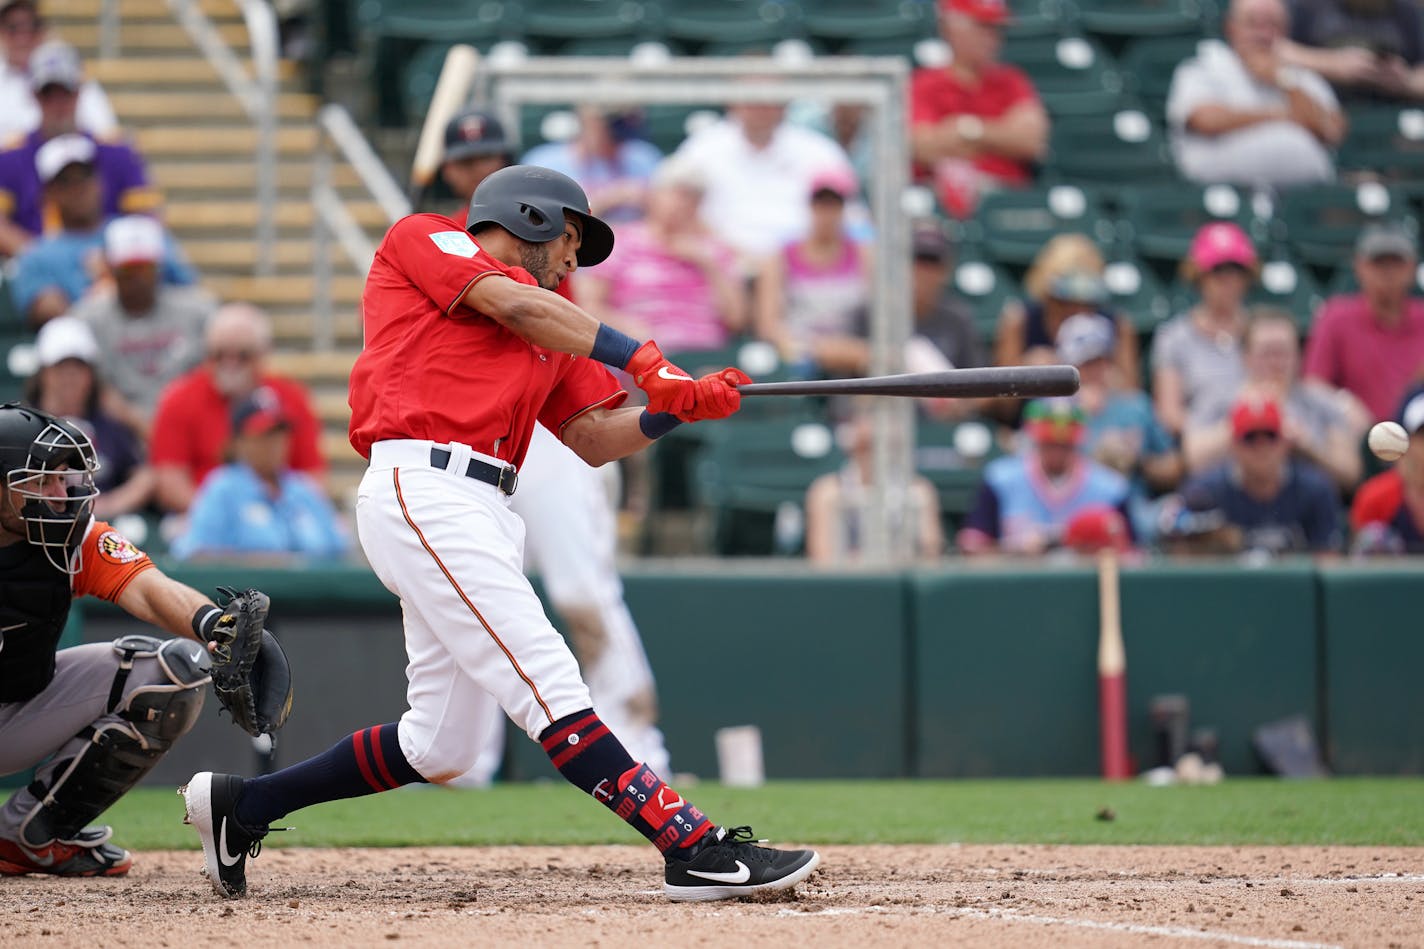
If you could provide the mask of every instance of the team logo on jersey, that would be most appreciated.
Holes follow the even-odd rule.
[[[467,232],[460,231],[444,231],[431,234],[430,238],[441,251],[454,256],[466,258],[472,258],[479,252],[479,248]]]
[[[126,564],[137,560],[143,556],[142,552],[121,534],[113,530],[108,530],[98,539],[98,550],[105,559],[118,564]]]

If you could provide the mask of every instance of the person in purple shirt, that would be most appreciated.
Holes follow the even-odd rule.
[[[76,128],[76,113],[83,80],[82,65],[71,47],[55,43],[46,45],[47,54],[41,58],[38,50],[31,63],[31,82],[42,116],[36,129],[0,153],[0,255],[15,256],[37,237],[55,229],[53,213],[47,206],[44,189],[36,169],[36,156],[42,146],[58,136],[72,134],[85,136],[96,146],[93,161],[100,182],[104,216],[155,211],[160,202],[158,192],[150,186],[141,157],[128,144],[98,140]]]

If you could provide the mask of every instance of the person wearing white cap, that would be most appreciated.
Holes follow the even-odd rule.
[[[44,186],[45,198],[57,212],[60,229],[29,246],[18,258],[11,288],[14,305],[30,324],[37,327],[67,309],[105,275],[103,256],[103,226],[105,221],[100,180],[97,169],[98,146],[90,138],[77,134],[66,134],[47,141],[35,154],[35,169]],[[164,278],[175,283],[193,283],[193,274],[166,238],[163,265]]]
[[[161,279],[160,267],[168,249],[164,229],[155,219],[140,214],[112,219],[104,230],[104,259],[114,283],[90,293],[69,311],[89,324],[106,356],[101,369],[104,379],[126,405],[110,405],[116,414],[138,430],[145,431],[164,386],[203,360],[203,328],[218,304],[211,294],[197,285],[175,285]]]
[[[125,142],[96,139],[80,125],[77,112],[82,80],[82,66],[73,48],[59,41],[51,41],[36,49],[30,60],[30,81],[41,113],[38,125],[9,149],[0,153],[0,254],[14,256],[35,238],[45,233],[50,220],[46,214],[47,195],[37,165],[37,152],[57,136],[80,135],[95,145],[92,159],[99,182],[102,212],[105,217],[121,213],[152,212],[160,205],[160,195],[150,186],[144,165],[138,153]]]
[[[0,3],[0,36],[3,40],[4,59],[0,64],[0,142],[23,135],[34,129],[40,122],[40,111],[36,96],[39,87],[32,87],[31,75],[42,71],[47,64],[46,52],[51,43],[46,41],[45,24],[35,0],[8,0]],[[94,80],[82,78],[82,70],[78,76],[76,120],[79,128],[95,135],[109,135],[117,130],[118,122],[103,88]]]
[[[105,519],[144,508],[152,497],[155,483],[153,472],[144,461],[142,444],[132,430],[102,410],[104,387],[97,373],[102,350],[86,323],[72,315],[62,315],[46,323],[36,336],[35,349],[39,367],[27,384],[26,401],[43,411],[67,419],[82,429],[94,444],[101,463],[94,481],[101,493],[96,500],[94,516]]]
[[[1403,456],[1390,468],[1365,481],[1355,493],[1349,515],[1350,526],[1354,534],[1353,551],[1362,554],[1424,554],[1424,385],[1417,385],[1406,393],[1396,417],[1409,436],[1409,444]]]

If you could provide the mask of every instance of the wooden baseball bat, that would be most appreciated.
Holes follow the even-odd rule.
[[[479,52],[473,47],[463,43],[450,48],[447,54],[429,105],[412,164],[410,176],[410,197],[414,203],[422,190],[431,184],[440,165],[444,149],[444,128],[465,103],[479,62]]]
[[[1118,559],[1115,551],[1105,550],[1099,553],[1098,562],[1099,615],[1100,624],[1098,654],[1101,772],[1106,780],[1128,780],[1131,776],[1127,730],[1125,675],[1125,652],[1121,627]]]
[[[1065,365],[1049,366],[1003,367],[946,370],[935,372],[857,378],[745,384],[738,387],[742,395],[874,395],[942,398],[1043,397],[1072,395],[1079,389],[1079,375],[1076,367]]]

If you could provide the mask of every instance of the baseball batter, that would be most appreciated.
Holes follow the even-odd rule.
[[[592,469],[540,424],[534,430],[521,472],[520,490],[511,497],[511,507],[525,524],[526,568],[539,571],[552,606],[564,620],[596,710],[633,756],[659,774],[670,774],[670,758],[657,721],[656,685],[635,622],[626,604],[616,565],[616,521],[604,475],[617,479],[617,466]],[[514,143],[497,117],[482,109],[467,109],[446,123],[440,172],[442,181],[460,203],[451,216],[462,215],[477,187],[490,174],[514,162]],[[448,783],[469,787],[487,787],[500,766],[504,752],[505,716],[491,695],[470,726],[471,733],[481,735],[480,750],[472,770]],[[557,290],[572,300],[567,279]]]
[[[731,368],[696,379],[665,360],[655,342],[627,338],[551,291],[579,266],[595,266],[613,249],[612,230],[591,213],[584,191],[568,177],[534,166],[511,166],[489,176],[476,189],[464,223],[432,213],[407,216],[388,230],[368,275],[363,300],[364,346],[350,379],[351,444],[371,462],[357,495],[359,540],[376,574],[401,600],[408,657],[408,710],[398,722],[365,728],[312,759],[255,779],[200,771],[183,790],[188,817],[198,830],[214,887],[225,897],[246,892],[246,857],[256,852],[272,821],[304,806],[425,781],[443,782],[469,771],[478,752],[467,725],[486,692],[542,746],[559,772],[646,836],[665,857],[664,893],[673,900],[720,899],[792,887],[815,870],[820,856],[811,850],[783,851],[755,845],[750,828],[719,826],[631,755],[595,711],[571,651],[549,622],[522,569],[524,526],[508,507],[536,423],[542,424],[593,467],[642,450],[677,424],[726,417],[737,410],[746,376]],[[626,395],[604,365],[626,370],[648,397],[647,409],[619,408]]]
[[[0,404],[0,605],[0,774],[11,774],[43,763],[31,785],[16,792],[0,809],[0,876],[39,873],[73,877],[124,876],[133,864],[130,853],[110,842],[112,828],[87,825],[133,787],[196,721],[211,677],[214,630],[229,616],[200,593],[163,575],[142,552],[105,522],[94,520],[96,453],[86,434],[69,422],[17,403]],[[179,639],[132,634],[113,641],[56,650],[74,598],[85,594],[114,602],[147,626],[157,626]]]

